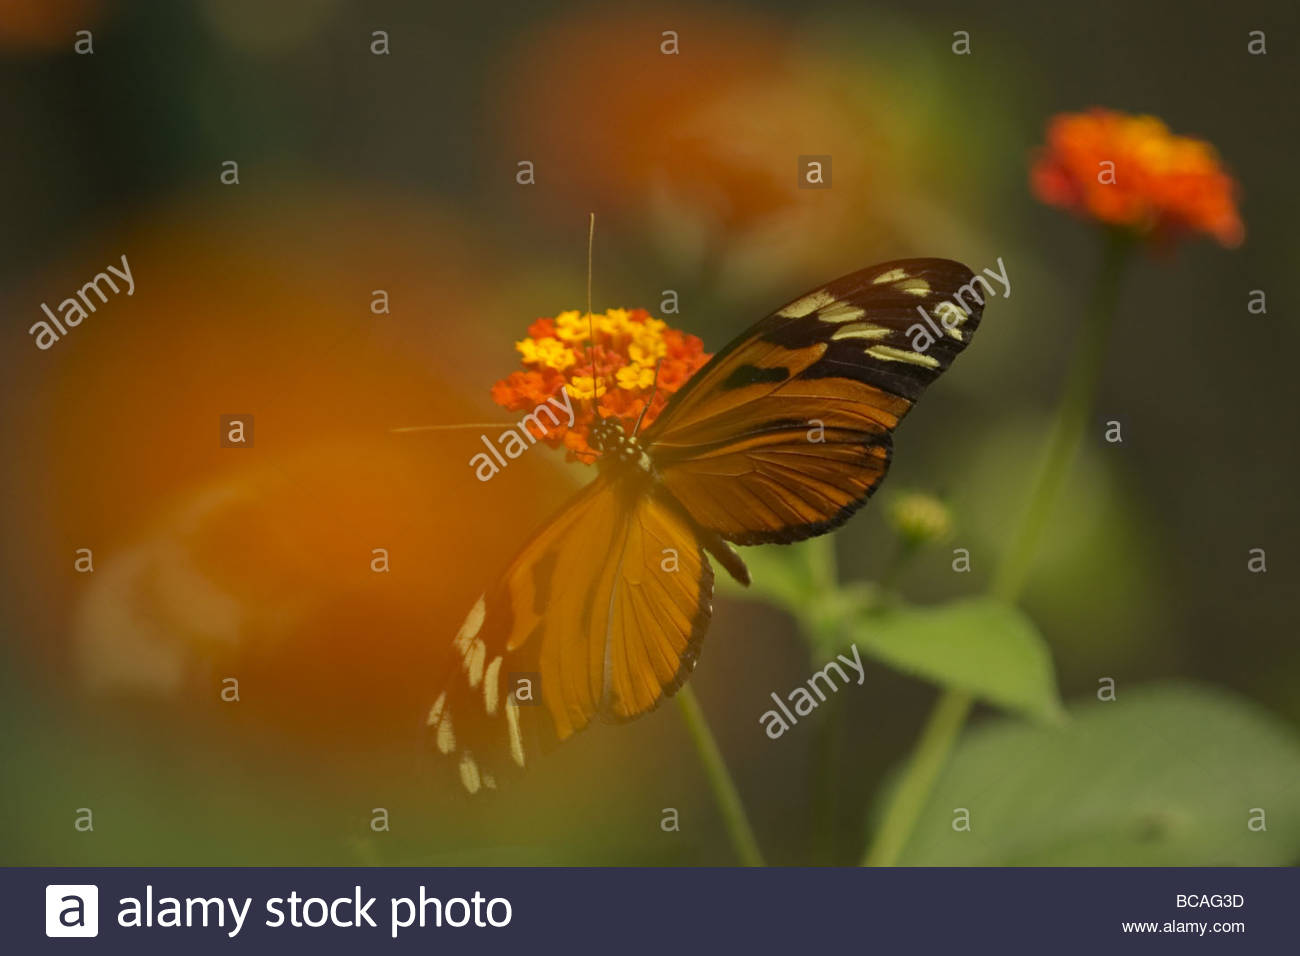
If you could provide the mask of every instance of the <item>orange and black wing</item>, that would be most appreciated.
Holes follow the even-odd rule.
[[[470,792],[492,787],[507,768],[524,768],[539,743],[568,737],[597,717],[614,721],[630,719],[649,710],[680,687],[692,669],[710,616],[714,576],[690,522],[674,502],[656,493],[647,483],[600,477],[581,492],[526,545],[495,587],[477,601],[453,642],[454,665],[427,718],[432,748],[457,762],[461,781]]]
[[[882,480],[890,462],[893,430],[927,386],[949,366],[977,329],[989,285],[960,263],[939,259],[913,259],[885,263],[845,276],[782,307],[723,349],[678,392],[643,437],[662,484],[700,526],[738,544],[787,543],[820,534],[843,523],[869,497]]]

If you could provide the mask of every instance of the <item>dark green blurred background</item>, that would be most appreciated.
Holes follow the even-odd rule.
[[[1026,169],[1051,114],[1097,105],[1150,114],[1215,145],[1241,184],[1246,243],[1232,252],[1202,240],[1131,269],[1093,420],[1024,601],[1052,647],[1063,697],[1090,697],[1103,676],[1124,688],[1175,676],[1226,687],[1293,727],[1300,720],[1297,567],[1296,189],[1296,11],[1294,3],[1073,4],[837,3],[621,6],[386,3],[31,3],[0,6],[0,166],[4,408],[4,819],[2,863],[727,863],[733,858],[675,709],[580,735],[508,792],[474,803],[454,793],[417,754],[438,652],[488,579],[582,474],[539,451],[486,487],[468,480],[474,436],[392,438],[392,425],[495,419],[487,388],[516,365],[512,345],[533,318],[584,304],[587,212],[596,211],[595,305],[658,308],[663,289],[679,292],[682,314],[668,317],[715,349],[774,306],[822,281],[877,261],[911,255],[952,256],[978,269],[1005,261],[1013,294],[989,304],[978,340],[903,426],[887,488],[943,493],[957,517],[954,540],[921,556],[901,581],[908,598],[925,604],[981,589],[1027,490],[1098,259],[1097,235],[1030,196]],[[845,704],[838,799],[829,807],[815,793],[816,727],[767,741],[756,719],[769,695],[807,679],[809,653],[789,618],[764,604],[722,598],[694,683],[773,862],[856,859],[872,794],[914,740],[935,690],[875,665]],[[26,327],[123,252],[136,270],[137,294],[110,302],[48,353],[34,349]],[[844,577],[876,577],[894,546],[877,506],[835,536]],[[257,446],[239,460],[215,446],[218,414],[256,412]],[[795,156],[832,154],[831,190],[795,190]],[[374,546],[393,549],[394,573],[379,582],[366,565]],[[217,701],[221,676],[241,675],[240,704]],[[391,809],[392,832],[375,834],[366,824],[375,806]],[[951,573],[950,547],[971,549],[972,574]],[[94,575],[72,572],[77,547],[95,549]],[[371,290],[389,290],[392,315],[370,314]],[[1247,573],[1248,549],[1266,548],[1268,573]],[[77,29],[93,30],[94,55],[73,55]],[[1247,32],[1266,31],[1268,55],[1247,55]],[[536,186],[515,184],[520,159],[537,163]],[[679,32],[681,55],[659,53],[662,30]],[[73,829],[76,808],[95,810],[94,833]],[[1246,312],[1251,289],[1267,291],[1267,315]],[[662,808],[680,808],[681,832],[660,829]],[[950,52],[955,30],[970,31],[972,55]],[[391,54],[371,55],[372,30],[387,31]],[[239,186],[219,182],[224,160],[239,162]],[[1101,440],[1110,419],[1122,422],[1122,445]]]

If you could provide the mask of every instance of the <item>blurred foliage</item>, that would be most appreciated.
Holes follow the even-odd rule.
[[[934,607],[900,607],[865,613],[849,623],[844,635],[873,657],[905,673],[913,674],[944,686],[963,690],[996,706],[1045,723],[1059,722],[1063,715],[1047,644],[1031,620],[1021,610],[990,597],[978,597]]]
[[[1187,683],[1167,682],[1137,687],[1119,686],[1115,701],[1094,701],[1073,706],[1069,722],[1054,728],[998,719],[968,733],[938,783],[902,859],[908,865],[1146,866],[1279,865],[1293,863],[1300,855],[1300,819],[1295,812],[1300,786],[1300,737],[1289,727],[1234,693]],[[970,832],[953,828],[955,807],[969,810]]]
[[[990,597],[965,598],[930,607],[903,605],[874,584],[840,585],[831,578],[831,543],[823,537],[790,546],[772,546],[745,551],[753,580],[751,594],[770,600],[794,616],[810,645],[812,660],[818,664],[846,651],[851,643],[882,664],[942,686],[965,690],[995,706],[1050,724],[1063,717],[1048,646],[1031,620],[1019,609]],[[732,594],[745,594],[732,584],[727,587]]]
[[[1074,461],[1050,520],[1052,532],[1041,541],[1023,602],[1046,629],[1064,670],[1082,675],[1084,683],[1092,683],[1091,677],[1125,672],[1143,658],[1173,653],[1167,609],[1173,601],[1158,558],[1158,533],[1148,512],[1111,466],[1125,448],[1104,443],[1101,423],[1107,416],[1095,413],[1097,422]],[[1037,463],[1048,417],[1023,414],[998,423],[970,440],[972,447],[964,454],[971,468],[952,498],[962,518],[962,537],[954,543],[971,549],[977,577],[992,570],[992,559],[1023,506],[1032,475],[1032,468],[1007,469],[1007,462]]]
[[[892,668],[974,696],[1029,722],[1001,719],[967,734],[926,805],[900,862],[905,865],[1267,865],[1293,862],[1300,854],[1300,822],[1292,812],[1300,786],[1300,736],[1238,695],[1220,690],[1175,684],[1123,687],[1117,698],[1074,706],[1068,718],[1059,700],[1049,646],[1025,612],[991,597],[961,598],[931,607],[909,606],[875,584],[838,584],[832,547],[824,538],[798,544],[746,550],[754,596],[775,603],[793,616],[808,642],[813,667],[855,644],[864,654]],[[1273,827],[1264,834],[1247,828],[1247,814],[1260,807]],[[966,808],[975,822],[968,831],[950,826],[954,807]],[[876,807],[885,803],[894,785],[882,789]]]

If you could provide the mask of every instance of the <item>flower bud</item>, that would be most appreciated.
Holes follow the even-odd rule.
[[[887,514],[889,522],[906,544],[915,545],[943,539],[952,532],[952,517],[950,509],[938,498],[921,492],[905,492],[894,497],[888,505]]]

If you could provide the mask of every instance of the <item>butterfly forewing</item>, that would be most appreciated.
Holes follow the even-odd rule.
[[[892,431],[928,384],[946,369],[977,328],[983,304],[969,269],[949,260],[919,259],[890,262],[846,276],[790,302],[754,326],[712,359],[671,401],[644,437],[662,483],[701,526],[739,544],[795,541],[827,531],[846,520],[880,484],[891,460]]]

